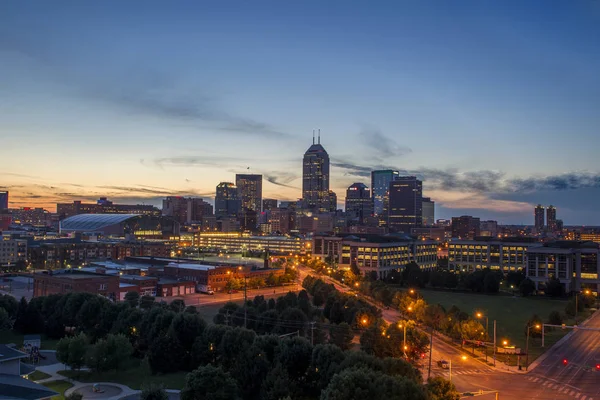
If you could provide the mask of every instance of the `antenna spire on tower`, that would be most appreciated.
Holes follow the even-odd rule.
[[[320,129],[318,129],[318,144],[320,144]]]
[[[314,146],[315,142],[315,131],[313,128],[313,139],[312,143]]]

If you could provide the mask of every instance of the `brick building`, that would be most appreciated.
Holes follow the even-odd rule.
[[[100,274],[85,272],[80,272],[76,270],[66,270],[62,271],[51,271],[47,273],[42,273],[34,274],[34,297],[43,296],[47,296],[53,294],[63,294],[75,292],[82,292],[98,294],[111,299],[115,300],[119,299],[119,275],[114,275]]]

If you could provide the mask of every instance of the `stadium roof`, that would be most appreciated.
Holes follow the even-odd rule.
[[[65,219],[60,222],[60,230],[79,231],[91,231],[120,223],[132,218],[138,218],[143,215],[138,214],[80,214]]]

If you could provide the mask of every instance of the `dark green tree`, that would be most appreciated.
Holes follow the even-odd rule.
[[[545,293],[547,296],[554,297],[559,297],[563,295],[564,293],[564,286],[560,281],[559,279],[555,277],[551,277],[546,283],[545,289]]]
[[[548,319],[548,323],[554,325],[560,325],[563,323],[563,319],[561,314],[557,310],[550,312]]]
[[[4,330],[8,330],[12,328],[12,321],[9,314],[4,308],[0,308],[0,331]]]
[[[226,370],[230,370],[238,360],[241,354],[244,354],[254,342],[256,335],[254,331],[242,328],[236,328],[229,330],[223,335],[219,348],[219,353],[221,357],[221,362]]]
[[[453,383],[444,379],[440,377],[435,377],[433,378],[429,378],[426,385],[426,389],[430,396],[430,400],[460,400],[460,393],[456,389]]]
[[[181,392],[181,400],[198,400],[202,399],[221,400],[232,400],[239,399],[239,393],[236,381],[231,376],[229,373],[223,371],[221,368],[209,365],[198,368],[187,375],[185,385]]]
[[[206,322],[197,314],[186,313],[178,313],[173,319],[170,327],[168,331],[168,334],[178,340],[186,352],[190,352],[196,338],[202,335],[203,332],[206,327]]]
[[[139,400],[168,400],[169,396],[162,386],[151,384],[142,387],[142,390],[140,395]]]
[[[527,278],[526,278],[520,283],[519,288],[519,290],[520,294],[524,297],[526,297],[532,294],[536,289],[535,284],[531,279]]]
[[[152,373],[168,373],[177,371],[183,367],[182,362],[185,356],[185,351],[179,342],[174,338],[170,336],[163,336],[156,339],[151,345],[147,354],[148,362]]]
[[[345,354],[339,347],[332,345],[318,345],[314,347],[311,360],[311,363],[308,369],[308,377],[312,385],[312,390],[316,395],[326,388],[332,378],[340,369],[342,363],[345,359]]]
[[[354,336],[354,332],[351,327],[346,322],[342,322],[342,323],[338,325],[334,325],[330,326],[329,330],[330,342],[331,343],[337,346],[342,350],[347,350],[351,347]]]
[[[127,292],[124,299],[130,306],[134,308],[138,306],[140,302],[140,297],[139,293],[134,291],[129,291],[131,292]]]

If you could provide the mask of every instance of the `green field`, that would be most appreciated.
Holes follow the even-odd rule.
[[[525,326],[528,320],[536,313],[545,323],[551,311],[558,311],[564,316],[564,310],[567,303],[565,300],[556,300],[540,297],[515,297],[503,295],[493,295],[462,293],[455,293],[440,291],[421,290],[420,293],[428,304],[441,304],[444,308],[448,309],[454,305],[470,315],[480,312],[489,318],[489,335],[493,338],[493,320],[497,320],[497,340],[500,344],[504,340],[508,340],[510,344],[525,350],[526,342]],[[550,331],[546,328],[545,350],[568,332],[560,330]],[[530,338],[530,362],[544,352],[541,346],[541,338]],[[486,322],[484,317],[481,322],[485,328]],[[571,320],[564,323],[570,324],[575,322]],[[580,314],[580,319],[585,316]]]
[[[152,375],[149,368],[145,363],[135,360],[134,365],[130,368],[118,372],[114,371],[100,373],[96,373],[88,371],[74,371],[72,370],[60,371],[59,374],[69,378],[74,379],[80,382],[92,383],[101,382],[112,382],[122,384],[128,386],[133,389],[139,390],[143,385],[152,383],[161,384],[168,389],[182,389],[184,385],[187,372],[179,372],[170,374],[156,375]]]
[[[50,375],[38,370],[37,370],[26,377],[30,380],[33,381],[37,381],[49,378],[52,376]]]
[[[61,393],[60,394],[51,398],[51,400],[64,400],[64,393],[65,391],[73,386],[74,385],[69,382],[64,380],[57,380],[59,381],[55,381],[44,383],[43,385],[52,390],[56,392]]]

